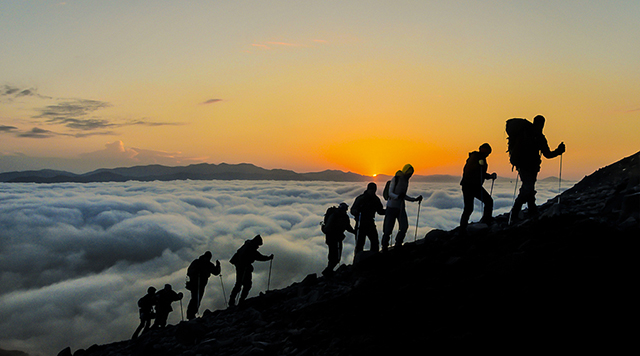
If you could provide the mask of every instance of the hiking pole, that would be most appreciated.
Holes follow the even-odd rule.
[[[357,248],[359,241],[360,232],[361,226],[361,212],[359,212],[358,216],[358,220],[356,226],[355,244],[357,250]],[[364,242],[363,245],[364,247]],[[354,257],[355,259],[355,256]]]
[[[184,313],[182,299],[180,299],[180,301],[181,315],[182,321],[184,321]]]
[[[560,205],[560,193],[562,178],[562,172],[563,158],[563,154],[561,154],[560,162],[559,175],[559,181],[558,198],[558,205]]]
[[[418,227],[420,211],[421,203],[421,201],[419,201],[418,211],[417,213],[416,230],[415,228],[414,242],[416,242],[417,238]]]
[[[227,299],[225,290],[223,282],[222,274],[219,275],[220,279],[221,286],[223,293],[224,300],[225,302],[225,306],[228,307]]]
[[[516,176],[516,182],[514,190],[512,207],[511,212],[510,210],[508,225],[511,225],[513,210],[513,204],[515,204],[516,194],[518,184],[519,172],[518,172]]]
[[[494,185],[495,179],[492,179],[491,189],[490,192],[490,196],[492,196],[492,193]]]
[[[273,259],[271,259],[270,262],[268,278],[268,282],[267,291],[271,290],[270,289],[270,283],[271,275],[272,265]]]
[[[196,313],[194,314],[198,315],[199,313],[199,309],[201,300],[200,289],[200,276],[198,273],[197,277],[198,281],[197,302],[196,306],[197,304]],[[195,318],[195,315],[194,316]]]

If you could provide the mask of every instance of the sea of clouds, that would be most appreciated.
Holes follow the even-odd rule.
[[[200,311],[222,309],[235,280],[235,272],[228,260],[244,241],[260,233],[265,241],[260,250],[264,255],[275,254],[269,281],[270,262],[256,262],[253,287],[250,297],[266,290],[283,288],[323,269],[327,262],[327,249],[319,225],[327,208],[344,201],[350,205],[365,189],[366,183],[267,181],[174,181],[79,184],[0,184],[0,349],[25,351],[33,355],[51,355],[68,346],[73,350],[128,339],[139,324],[137,302],[151,285],[159,289],[169,282],[175,290],[185,292],[184,309],[189,299],[189,292],[184,289],[186,270],[190,262],[208,249],[222,265],[222,277],[211,276]],[[417,230],[418,203],[407,203],[410,226],[406,241],[422,237],[432,229],[453,229],[458,225],[462,209],[462,194],[457,183],[410,183],[409,196],[423,195]],[[495,202],[494,215],[508,212],[513,202],[515,183],[514,179],[502,178],[496,181],[492,193]],[[556,181],[538,183],[538,204],[557,195],[559,188]],[[353,259],[354,237],[347,233],[342,262],[349,265]],[[181,306],[177,301],[167,323],[176,325],[181,319]],[[477,201],[471,221],[480,220],[481,204]],[[382,217],[376,223],[381,235]],[[385,183],[379,183],[379,196]],[[484,187],[491,189],[490,180]]]

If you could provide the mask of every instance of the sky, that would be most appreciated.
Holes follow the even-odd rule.
[[[576,180],[637,151],[640,128],[640,31],[636,23],[640,15],[639,1],[362,1],[96,1],[1,0],[0,7],[0,172],[46,168],[63,169],[83,173],[97,168],[146,164],[184,165],[194,163],[250,163],[266,168],[282,168],[302,172],[336,169],[368,175],[393,174],[405,164],[412,163],[418,174],[459,174],[468,153],[487,141],[495,148],[489,162],[501,176],[512,174],[506,153],[505,120],[514,117],[532,118],[540,113],[548,119],[545,131],[552,149],[562,142],[566,143],[562,175]],[[545,162],[542,176],[559,175],[559,162]]]
[[[264,241],[259,251],[265,255],[274,254],[270,281],[268,262],[256,262],[250,298],[267,289],[280,289],[301,281],[309,274],[319,274],[326,267],[328,251],[319,225],[327,208],[343,201],[350,205],[367,185],[362,183],[235,181],[179,181],[73,184],[0,184],[0,330],[0,350],[22,350],[32,356],[55,355],[64,348],[79,349],[129,339],[139,322],[136,302],[151,285],[159,289],[168,283],[177,291],[184,293],[183,308],[187,306],[191,294],[183,288],[188,264],[208,249],[221,264],[222,276],[209,279],[200,311],[222,309],[235,281],[235,271],[228,261],[244,241],[260,233]],[[435,228],[449,230],[458,225],[463,206],[460,188],[457,183],[413,183],[409,187],[409,196],[424,196],[418,215],[418,203],[406,203],[410,225],[405,241],[411,242]],[[494,215],[508,212],[513,202],[514,180],[498,178],[491,192],[494,200]],[[558,194],[558,182],[546,180],[537,185],[539,205]],[[354,236],[347,232],[341,264],[351,264],[353,260]],[[175,302],[167,323],[174,325],[181,321],[180,304]],[[477,222],[481,217],[482,205],[477,201],[470,222]],[[376,222],[381,235],[382,218],[378,216]]]

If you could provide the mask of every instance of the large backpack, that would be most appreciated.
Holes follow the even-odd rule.
[[[396,179],[396,176],[394,176],[391,180],[387,181],[383,190],[383,197],[385,200],[389,200],[389,195],[390,185],[392,180]]]
[[[335,228],[334,216],[338,209],[336,206],[333,206],[328,208],[324,216],[323,223],[322,221],[321,227],[321,231],[326,234],[332,232]]]
[[[506,129],[508,144],[508,150],[510,162],[516,168],[524,164],[528,163],[538,155],[535,143],[535,135],[533,125],[530,121],[520,118],[513,118],[506,121]]]
[[[236,265],[242,265],[246,263],[246,258],[248,248],[248,244],[246,241],[236,252],[229,261],[231,264]]]

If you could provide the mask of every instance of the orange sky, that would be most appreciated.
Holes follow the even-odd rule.
[[[547,116],[546,135],[553,150],[562,140],[568,148],[563,160],[563,177],[578,179],[600,167],[637,152],[640,127],[640,77],[637,21],[640,5],[633,2],[593,2],[587,9],[578,2],[540,4],[524,2],[458,2],[454,5],[428,1],[303,3],[276,0],[262,5],[247,1],[161,4],[153,2],[40,2],[3,2],[0,6],[0,45],[13,49],[0,58],[0,171],[49,168],[85,171],[101,167],[156,163],[178,165],[200,162],[252,163],[267,168],[285,168],[300,172],[336,169],[370,175],[377,173],[392,174],[406,163],[412,163],[418,174],[460,174],[466,155],[485,141],[494,146],[489,167],[501,176],[513,175],[507,160],[504,122],[511,117]],[[541,176],[558,175],[559,161],[544,162]]]

